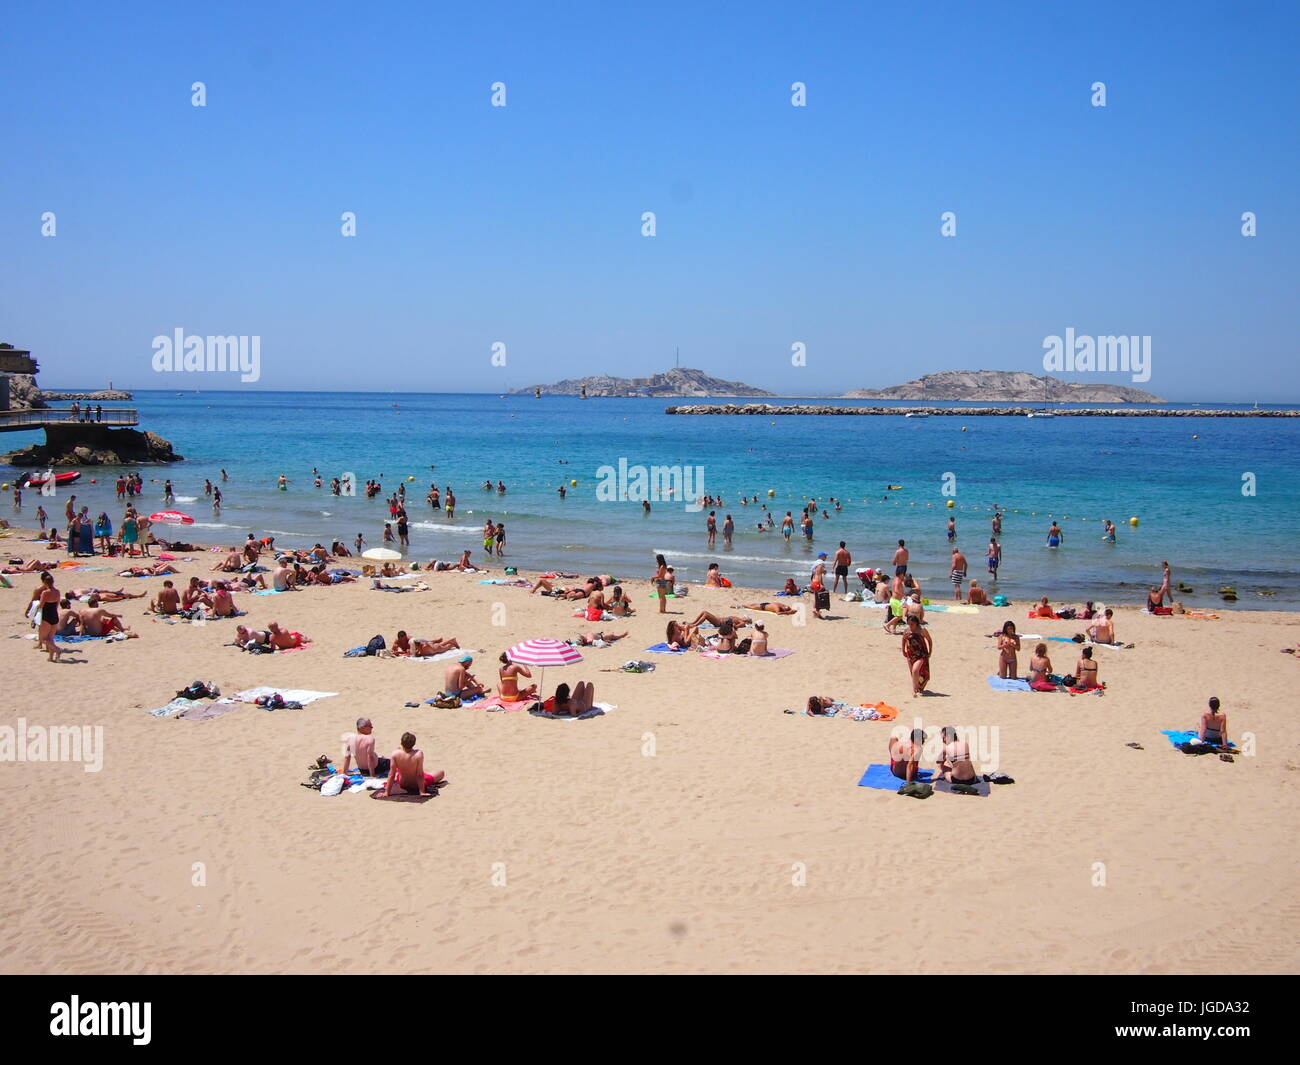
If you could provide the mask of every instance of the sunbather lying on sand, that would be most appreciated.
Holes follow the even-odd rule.
[[[797,609],[783,603],[775,602],[760,602],[745,604],[733,604],[735,608],[761,611],[784,615],[790,615],[798,613]]]
[[[697,627],[681,622],[671,621],[667,624],[665,641],[672,650],[680,650],[704,645],[704,641],[698,631]]]
[[[263,630],[252,630],[241,624],[236,627],[236,644],[244,649],[258,645],[270,645],[270,632]]]
[[[589,682],[578,682],[570,692],[569,685],[562,683],[558,685],[552,702],[546,712],[558,716],[577,716],[591,709],[594,704],[594,685]]]
[[[18,563],[13,563],[5,567],[0,572],[7,574],[24,573],[44,571],[58,564],[49,560],[33,559],[26,562]]]
[[[121,588],[115,590],[95,588],[75,588],[69,590],[69,597],[75,599],[84,599],[95,594],[103,602],[114,602],[145,597],[148,593],[144,592],[132,593],[127,593]]]
[[[444,639],[440,638],[427,639],[419,637],[412,641],[405,630],[399,630],[390,651],[394,656],[405,657],[431,657],[461,647],[455,638]]]
[[[619,633],[605,632],[604,631],[579,634],[570,642],[578,646],[601,646],[610,644],[618,640],[625,638],[629,635],[627,632]]]
[[[117,574],[122,577],[136,577],[172,574],[178,573],[177,569],[168,563],[164,562],[159,562],[149,566],[134,566]]]
[[[694,620],[687,623],[689,627],[695,628],[706,622],[720,628],[724,620],[730,620],[734,628],[739,628],[750,625],[751,618],[739,616],[727,616],[719,617],[707,611],[701,611]]]

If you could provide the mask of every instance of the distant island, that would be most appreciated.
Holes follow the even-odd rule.
[[[1007,402],[1130,403],[1165,403],[1163,399],[1140,389],[1102,383],[1066,382],[1050,376],[1039,377],[1027,372],[979,370],[975,371],[949,371],[927,375],[907,383],[880,390],[860,389],[844,393],[842,398],[862,399]]]
[[[585,395],[589,397],[775,397],[773,393],[741,383],[714,378],[697,369],[685,368],[675,368],[649,377],[623,378],[601,375],[560,381],[549,385],[531,385],[525,388],[511,390],[513,394],[540,393],[546,395]]]

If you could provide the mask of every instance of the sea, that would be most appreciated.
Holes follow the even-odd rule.
[[[779,589],[788,575],[804,582],[818,553],[847,544],[855,564],[889,569],[898,539],[906,540],[913,570],[928,597],[950,598],[947,520],[951,515],[972,576],[1018,603],[1048,594],[1053,601],[1140,604],[1168,559],[1188,605],[1221,606],[1220,587],[1234,588],[1237,609],[1300,609],[1300,418],[1273,419],[973,416],[669,416],[663,399],[515,395],[236,391],[137,391],[140,426],[166,437],[185,459],[168,467],[143,467],[145,511],[163,509],[163,480],[172,479],[179,509],[194,518],[188,537],[203,543],[240,543],[249,532],[295,546],[364,536],[369,547],[381,546],[387,495],[405,485],[412,560],[454,559],[467,547],[479,561],[484,520],[506,523],[505,563],[529,572],[611,573],[626,582],[648,579],[661,552],[684,581],[701,581],[711,560],[738,586]],[[122,508],[115,499],[116,467],[87,467],[69,493],[120,523]],[[687,506],[682,490],[719,496],[718,525],[730,514],[736,528],[731,548],[707,546],[704,511]],[[818,501],[814,538],[784,540],[778,528],[787,510],[797,518],[808,500]],[[1002,508],[1002,566],[996,584],[987,582],[984,562],[994,507]],[[0,514],[32,524],[37,502],[61,520],[62,508],[29,489],[17,514],[5,494]],[[652,467],[679,471],[678,493],[640,501]],[[431,483],[458,497],[454,520],[425,503]],[[334,496],[329,481],[348,474],[359,488],[356,496]],[[43,433],[5,433],[6,450],[42,441]],[[223,507],[216,513],[204,493],[205,478],[222,487]],[[1060,547],[1047,547],[1047,528],[1055,520],[1065,533]],[[359,489],[368,480],[382,481],[384,493],[370,500]],[[1118,527],[1116,544],[1102,541],[1106,518]],[[0,465],[0,481],[11,482],[24,471]],[[888,406],[880,401],[835,400],[836,405]],[[764,530],[767,509],[778,525]]]

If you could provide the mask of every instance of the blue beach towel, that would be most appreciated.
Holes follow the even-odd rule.
[[[1020,691],[1029,692],[1033,691],[1027,680],[1000,678],[990,674],[987,678],[990,688],[996,691]]]
[[[1172,746],[1178,748],[1183,744],[1195,741],[1199,739],[1199,733],[1195,730],[1161,730],[1164,735],[1170,740]],[[1228,745],[1231,748],[1236,749],[1236,744],[1230,741]]]
[[[75,643],[99,640],[103,640],[105,636],[75,635],[69,636],[55,636],[56,642]]]
[[[888,765],[870,765],[858,782],[858,786],[895,792],[905,784],[904,780],[893,775]],[[924,769],[918,769],[914,777],[914,782],[923,783],[932,783],[932,770]]]
[[[647,652],[655,653],[676,654],[687,654],[686,649],[674,650],[664,641],[646,648]]]

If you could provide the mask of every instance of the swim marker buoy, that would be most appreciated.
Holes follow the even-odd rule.
[[[578,483],[576,479],[571,479],[570,484],[571,486],[576,487]]]
[[[954,508],[954,502],[952,499],[948,499],[946,506],[950,509]]]
[[[1133,527],[1137,527],[1139,525],[1139,521],[1138,517],[1134,516],[1129,518],[1129,525]]]

